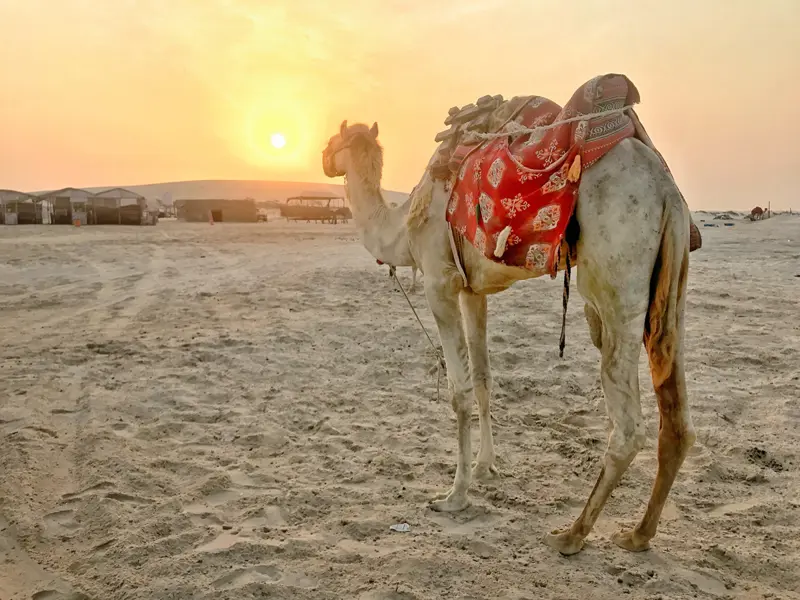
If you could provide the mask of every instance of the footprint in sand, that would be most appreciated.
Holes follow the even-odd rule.
[[[79,499],[96,492],[112,489],[115,487],[113,483],[108,481],[104,481],[77,492],[70,492],[62,495],[62,500],[67,502]]]
[[[44,427],[36,426],[27,426],[22,428],[43,434],[51,438],[57,438],[58,434],[54,431],[50,429]]]
[[[100,497],[104,499],[126,504],[139,505],[145,505],[152,504],[153,500],[146,498],[118,492],[114,491],[115,485],[109,481],[104,481],[78,492],[63,493],[61,503],[64,507],[74,506],[91,497]],[[58,515],[73,511],[65,509],[51,514]]]
[[[240,499],[269,493],[280,492],[280,490],[262,486],[243,470],[236,468],[231,468],[226,473],[228,481],[234,485],[214,491],[206,495],[201,499],[184,507],[185,512],[193,514],[200,514],[207,513],[220,506]]]
[[[366,592],[357,598],[359,600],[418,600],[420,597],[410,592],[394,590],[388,590]]]
[[[296,588],[316,588],[316,582],[302,574],[283,572],[275,566],[263,565],[255,566],[236,570],[216,580],[211,584],[216,588],[239,588],[254,583],[274,583]]]
[[[84,594],[77,592],[64,593],[54,590],[49,589],[47,590],[43,590],[35,593],[31,596],[31,600],[90,600],[90,598]]]
[[[259,565],[243,569],[238,569],[214,581],[212,585],[217,588],[230,587],[242,587],[251,583],[270,582],[278,582],[281,578],[281,571],[276,567],[264,565]]]
[[[56,415],[68,415],[75,414],[83,410],[79,408],[73,409],[69,409],[57,408],[51,410],[51,414]]]
[[[121,503],[136,504],[141,505],[151,504],[154,502],[149,499],[116,492],[110,492],[105,494],[105,498],[111,499]]]
[[[230,548],[236,544],[242,542],[247,541],[251,538],[235,533],[227,532],[223,532],[213,540],[196,548],[196,552],[216,552]]]
[[[230,489],[223,489],[211,493],[205,496],[202,500],[185,506],[184,511],[193,514],[201,514],[211,512],[215,508],[248,495],[243,492]]]
[[[457,514],[430,513],[428,516],[430,520],[440,526],[445,533],[452,535],[473,535],[480,531],[494,526],[499,519],[497,515],[477,506],[471,506],[461,513]]]
[[[129,424],[125,422],[116,422],[111,425],[112,431],[117,435],[124,438],[131,438],[135,435],[135,431],[133,427]]]
[[[742,501],[724,504],[715,507],[710,510],[708,514],[712,517],[719,517],[731,514],[744,512],[750,509],[762,505],[761,501],[754,499],[748,499]]]
[[[75,519],[75,514],[73,510],[69,509],[52,512],[44,516],[44,523],[47,532],[54,536],[61,536],[68,535],[76,531],[80,526]]]

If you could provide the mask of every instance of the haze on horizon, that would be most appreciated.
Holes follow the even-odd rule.
[[[800,95],[800,5],[796,0],[672,0],[581,0],[567,5],[513,0],[429,0],[341,0],[327,7],[315,0],[0,0],[0,89],[0,188],[30,190],[204,179],[249,179],[335,183],[321,173],[320,152],[341,121],[378,123],[385,152],[384,189],[408,191],[417,183],[450,106],[468,103],[485,94],[541,94],[563,105],[577,87],[596,74],[623,72],[637,85],[643,100],[637,112],[668,162],[691,209],[746,209],[771,202],[773,209],[799,208],[800,164],[797,100]],[[285,147],[275,149],[270,142],[274,133],[285,136]]]

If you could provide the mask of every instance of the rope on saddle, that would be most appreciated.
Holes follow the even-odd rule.
[[[493,139],[510,136],[515,137],[525,134],[531,134],[556,128],[562,125],[580,121],[587,121],[597,117],[607,116],[613,114],[620,114],[634,107],[634,103],[620,108],[604,110],[586,114],[581,114],[571,118],[559,120],[547,125],[532,127],[533,128],[525,127],[512,120],[503,125],[499,131],[490,133],[485,133],[477,131],[470,131],[469,133],[476,138],[483,140]]]

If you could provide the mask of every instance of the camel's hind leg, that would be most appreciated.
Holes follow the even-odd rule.
[[[636,455],[645,444],[645,428],[639,399],[638,360],[641,350],[642,325],[644,314],[631,315],[627,323],[616,321],[611,315],[611,311],[605,313],[599,310],[602,321],[601,362],[601,377],[607,411],[612,427],[607,449],[599,476],[581,514],[569,529],[550,533],[545,538],[545,543],[565,555],[577,553],[582,549],[585,537],[589,534],[611,493]]]
[[[480,433],[480,449],[472,472],[475,479],[489,479],[498,473],[494,464],[495,456],[490,413],[490,402],[492,383],[492,377],[488,354],[487,337],[487,297],[464,290],[460,296],[471,369],[471,378],[478,406]]]
[[[676,201],[669,210],[675,213],[666,230],[664,249],[657,271],[658,286],[654,295],[655,299],[650,308],[649,323],[644,340],[649,354],[651,373],[660,413],[658,444],[658,470],[647,509],[639,525],[631,531],[616,533],[612,539],[616,544],[630,551],[645,551],[655,534],[665,502],[679,470],[696,437],[688,405],[683,355],[685,298],[688,272],[688,243],[682,204]]]
[[[660,517],[668,495],[680,468],[695,439],[695,434],[688,409],[684,370],[683,365],[676,362],[673,366],[671,374],[660,384],[656,384],[655,388],[660,414],[660,421],[658,441],[658,469],[650,500],[642,520],[633,530],[620,532],[613,535],[612,540],[622,548],[632,551],[642,551],[648,549],[650,540],[655,536]],[[654,372],[654,383],[657,376]]]
[[[623,140],[583,175],[576,212],[581,231],[577,249],[578,257],[577,287],[587,304],[586,313],[593,341],[601,352],[601,378],[608,414],[612,427],[600,474],[581,514],[568,530],[550,533],[545,539],[546,543],[563,554],[573,554],[579,551],[611,494],[635,456],[645,443],[645,430],[640,403],[638,375],[638,362],[650,302],[651,282],[661,247],[665,201],[664,191],[671,181],[654,153],[636,140]]]

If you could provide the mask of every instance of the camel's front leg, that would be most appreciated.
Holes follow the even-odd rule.
[[[415,293],[417,288],[417,268],[414,266],[412,266],[412,281],[411,285],[409,289],[409,293]]]
[[[488,354],[487,337],[487,296],[464,291],[460,296],[470,362],[472,383],[479,410],[480,444],[477,460],[472,473],[475,480],[490,479],[497,474],[490,413],[490,403],[492,384],[492,378]]]
[[[430,308],[435,318],[443,348],[448,374],[448,386],[451,397],[451,404],[457,416],[458,456],[455,478],[452,488],[447,492],[436,497],[431,504],[432,509],[444,512],[455,512],[465,509],[470,503],[467,495],[471,480],[471,441],[470,434],[472,399],[472,387],[470,379],[468,351],[462,323],[457,290],[433,282],[434,277],[426,278],[425,292]]]

